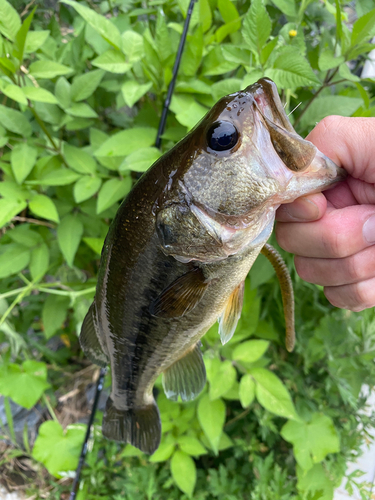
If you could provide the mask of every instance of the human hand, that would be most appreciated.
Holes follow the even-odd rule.
[[[277,212],[276,238],[280,246],[287,251],[295,254],[295,266],[300,277],[306,281],[324,286],[324,292],[328,300],[335,306],[356,311],[375,306],[375,118],[347,118],[336,116],[329,116],[320,122],[307,138],[338,165],[344,167],[349,175],[347,179],[328,191],[303,197],[290,204],[282,205]]]

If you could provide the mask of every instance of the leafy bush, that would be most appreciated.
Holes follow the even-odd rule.
[[[151,1],[146,8],[144,2],[119,0],[86,3],[67,0],[50,8],[40,1],[34,8],[22,0],[0,0],[0,124],[0,225],[3,229],[0,244],[0,334],[1,344],[0,391],[4,398],[8,426],[5,431],[19,453],[43,463],[51,474],[59,478],[75,468],[84,430],[75,424],[64,431],[55,414],[57,389],[67,387],[75,373],[88,365],[78,347],[77,334],[94,293],[100,253],[108,225],[138,174],[146,170],[161,154],[153,145],[187,7],[188,0]],[[204,337],[204,354],[209,384],[197,400],[187,404],[168,402],[157,382],[163,429],[162,445],[150,459],[131,447],[105,441],[97,428],[83,477],[80,499],[152,499],[193,497],[197,499],[330,499],[345,473],[346,463],[356,456],[374,420],[360,412],[366,402],[359,392],[363,383],[374,386],[375,318],[372,309],[358,314],[334,309],[327,303],[319,287],[305,284],[294,273],[298,341],[295,353],[287,354],[283,346],[284,325],[279,289],[271,267],[261,256],[247,279],[242,319],[230,344],[221,347],[216,326]],[[243,88],[265,74],[277,83],[288,112],[299,106],[290,117],[297,130],[304,135],[326,114],[375,116],[373,80],[362,81],[357,74],[366,54],[375,46],[368,42],[375,33],[375,12],[368,1],[357,1],[357,20],[351,25],[352,12],[345,2],[274,0],[264,3],[260,0],[200,0],[195,7],[163,141],[163,152],[181,138],[221,96]],[[26,431],[22,450],[16,440],[9,398],[27,409],[38,403],[47,408],[52,419],[41,424],[35,444],[29,444]],[[66,486],[49,477],[48,496],[57,499]],[[352,487],[356,475],[349,477],[348,488]]]

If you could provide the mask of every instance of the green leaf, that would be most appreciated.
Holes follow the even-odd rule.
[[[138,33],[132,30],[128,30],[121,34],[122,42],[122,49],[126,56],[128,61],[132,63],[139,61],[143,57],[144,53],[144,48],[143,37]]]
[[[105,182],[101,188],[98,196],[97,205],[97,214],[99,214],[105,210],[109,208],[115,203],[126,196],[131,188],[131,179],[132,178],[128,177],[122,180],[115,178],[109,180]]]
[[[249,340],[238,345],[234,348],[232,356],[233,360],[246,362],[251,363],[256,361],[261,358],[266,351],[269,345],[269,342],[264,340]]]
[[[57,81],[55,85],[55,95],[58,101],[62,108],[66,109],[70,107],[71,105],[71,86],[70,84],[65,77],[60,77]]]
[[[253,401],[255,397],[255,384],[254,380],[250,374],[246,374],[241,377],[239,388],[239,395],[241,404],[243,408],[248,408]]]
[[[129,170],[137,172],[144,172],[161,156],[161,152],[156,148],[151,147],[147,148],[142,148],[132,153],[126,157],[124,161],[120,164],[119,170],[121,173]]]
[[[32,87],[24,87],[23,86],[22,91],[25,96],[32,101],[48,103],[50,103],[54,104],[58,102],[55,96],[50,92],[46,90],[39,87],[40,88]]]
[[[196,437],[184,435],[184,436],[179,437],[177,442],[181,450],[189,455],[195,456],[199,456],[207,453],[207,451],[201,443]]]
[[[293,89],[300,86],[318,84],[320,83],[307,61],[296,47],[287,46],[280,50],[279,54],[274,61],[273,67],[266,70],[266,75],[275,81],[276,84],[281,88],[289,88]]]
[[[233,71],[238,67],[238,63],[236,62],[226,60],[223,54],[222,47],[220,46],[216,46],[204,57],[203,63],[202,74],[206,76],[220,75],[228,72]]]
[[[128,80],[122,85],[121,90],[125,102],[127,106],[131,107],[137,102],[138,102],[140,98],[144,96],[152,86],[151,82],[144,84],[140,84],[134,80]]]
[[[94,10],[74,1],[70,0],[62,0],[62,2],[73,7],[84,19],[88,23],[109,43],[116,48],[119,49],[121,48],[121,36],[117,26],[105,17],[99,14]]]
[[[199,422],[203,430],[215,453],[217,454],[221,436],[222,434],[225,421],[225,405],[222,400],[218,399],[214,401],[210,401],[209,396],[206,394],[199,400],[197,413]]]
[[[250,371],[251,376],[256,380],[256,395],[257,399],[262,406],[270,412],[283,417],[294,420],[301,420],[297,414],[289,393],[287,389],[280,379],[275,374],[268,370],[263,368],[255,368]]]
[[[74,186],[73,192],[76,203],[80,203],[92,197],[99,189],[101,185],[101,179],[97,177],[88,176],[84,176],[78,180]]]
[[[242,34],[249,47],[254,53],[259,54],[263,48],[269,37],[271,32],[271,21],[265,8],[262,0],[253,0],[250,8],[244,19]]]
[[[332,49],[326,49],[319,54],[319,67],[321,71],[326,71],[330,69],[335,68],[341,64],[345,59],[343,56],[338,57],[337,55],[336,57]]]
[[[230,78],[214,83],[211,87],[211,91],[213,96],[215,100],[219,100],[223,96],[236,92],[241,88],[242,80],[235,78]]]
[[[13,55],[19,59],[20,63],[23,61],[24,51],[27,34],[36,9],[35,6],[33,9],[26,19],[25,19],[17,33],[15,40]]]
[[[38,436],[35,442],[32,452],[32,457],[42,463],[53,476],[57,477],[61,477],[62,473],[75,470],[78,464],[78,461],[85,433],[85,427],[81,425],[69,425],[65,431],[58,422],[49,420],[45,422],[39,427]]]
[[[18,184],[21,184],[26,178],[29,175],[35,164],[37,156],[37,149],[33,147],[29,146],[25,143],[15,145],[11,153],[11,164],[13,173],[16,180]]]
[[[67,66],[61,64],[54,61],[41,60],[35,62],[30,65],[29,70],[32,75],[36,78],[52,79],[57,76],[63,75],[70,74],[73,70]]]
[[[0,199],[0,229],[15,216],[27,207],[26,201],[6,198],[7,199]]]
[[[185,493],[190,497],[191,497],[195,487],[196,481],[196,468],[194,460],[187,454],[182,451],[176,450],[171,460],[171,470],[172,476],[175,482],[181,491]]]
[[[24,49],[26,53],[31,53],[35,52],[42,46],[43,46],[49,36],[50,32],[49,30],[42,30],[40,31],[29,31],[26,38],[25,49]]]
[[[154,463],[163,462],[169,459],[173,453],[175,448],[175,443],[173,442],[162,442],[159,446],[157,450],[152,455],[149,460],[150,462]]]
[[[12,99],[24,105],[27,105],[27,100],[22,90],[19,86],[11,84],[9,84],[2,80],[0,80],[0,91],[5,95],[11,99]]]
[[[25,115],[18,111],[14,110],[0,104],[0,122],[3,127],[10,131],[25,137],[29,137],[31,135],[32,131],[31,125]]]
[[[336,477],[331,474],[327,467],[322,464],[317,464],[307,472],[297,465],[296,469],[298,480],[297,486],[299,491],[302,493],[304,498],[308,498],[316,500],[332,500],[334,496],[334,489],[338,486]]]
[[[47,368],[45,363],[39,362],[32,360],[26,360],[21,365],[11,364],[3,367],[0,372],[0,393],[11,398],[15,403],[28,409],[32,408],[40,398],[44,392],[50,385],[47,381]]]
[[[69,266],[72,267],[75,255],[77,251],[83,232],[83,224],[78,217],[69,214],[64,217],[58,227],[57,232],[57,237],[59,246]]]
[[[66,318],[70,302],[69,296],[52,295],[48,295],[46,300],[44,303],[42,313],[42,319],[44,330],[44,334],[47,339],[51,338],[62,326]]]
[[[226,360],[220,364],[219,370],[216,372],[215,376],[210,381],[209,394],[211,402],[212,401],[217,399],[230,390],[234,383],[236,379],[236,371],[234,367],[230,361]]]
[[[62,186],[71,184],[81,177],[80,175],[72,171],[67,169],[61,168],[61,169],[50,172],[44,176],[40,179],[35,181],[28,181],[29,184],[35,184],[43,186]]]
[[[104,238],[98,238],[86,237],[82,239],[91,249],[99,255],[100,255],[104,244]]]
[[[334,115],[349,116],[355,112],[363,103],[362,99],[347,96],[333,95],[327,96],[320,96],[313,101],[302,117],[300,125],[302,129],[308,127],[314,127],[317,122],[329,115]]]
[[[238,21],[238,25],[237,29],[239,29],[241,25],[240,18],[239,14],[234,4],[231,0],[218,0],[218,7],[221,15],[225,23],[230,23],[234,21]]]
[[[256,289],[262,284],[267,282],[275,275],[275,271],[272,265],[266,257],[262,255],[259,255],[256,260],[255,264],[252,267],[249,274],[250,279],[251,289]]]
[[[140,149],[153,145],[156,137],[156,131],[154,128],[142,127],[135,127],[133,128],[124,130],[113,135],[107,140],[95,151],[94,155],[98,157],[103,156],[126,156]]]
[[[65,110],[67,114],[74,116],[88,118],[95,118],[98,116],[97,114],[88,104],[80,102],[81,103],[76,103],[72,104],[69,108]]]
[[[294,0],[272,0],[272,1],[281,11],[283,13],[288,16],[292,17],[296,17],[296,6]]]
[[[44,275],[47,271],[49,266],[49,250],[46,244],[42,243],[35,248],[31,251],[31,257],[29,266],[32,279],[34,280],[39,278]]]
[[[30,250],[26,247],[22,245],[18,244],[11,244],[6,247],[5,251],[1,253],[0,266],[0,278],[8,277],[19,272],[25,268],[28,264],[30,260]]]
[[[131,64],[127,62],[125,57],[122,53],[112,49],[108,50],[93,60],[91,61],[92,65],[100,68],[106,71],[117,74],[123,74],[127,72],[131,68]]]
[[[300,422],[290,421],[285,424],[281,431],[282,437],[293,444],[293,449],[295,457],[299,465],[306,471],[312,468],[314,464],[321,462],[330,453],[336,453],[340,451],[339,437],[331,418],[321,413],[314,413],[309,422]]]
[[[39,195],[35,195],[29,203],[29,207],[32,212],[36,215],[45,219],[54,221],[58,223],[60,221],[58,213],[55,205],[53,201],[47,196],[42,194],[37,194]]]
[[[375,8],[361,17],[354,23],[352,31],[351,42],[352,46],[359,44],[364,41],[366,41],[375,36]]]
[[[199,0],[199,12],[200,22],[202,27],[203,33],[204,33],[210,29],[212,22],[212,15],[209,1],[207,0]]]
[[[92,156],[82,149],[65,143],[64,146],[64,154],[66,161],[70,168],[71,168],[79,173],[86,174],[94,174],[96,170],[96,162]]]
[[[10,3],[5,0],[0,0],[0,33],[9,39],[13,41],[15,37],[21,26],[21,21],[19,16],[16,10],[12,7]]]
[[[99,85],[105,73],[104,71],[99,69],[100,70],[96,70],[88,72],[75,78],[71,87],[71,99],[76,102],[86,99],[92,95]]]

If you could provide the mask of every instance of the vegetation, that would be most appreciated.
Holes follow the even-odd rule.
[[[94,293],[101,248],[111,219],[139,173],[145,171],[161,153],[153,145],[189,0],[127,0],[35,2],[0,0],[0,228],[0,386],[7,422],[2,422],[2,431],[10,444],[2,450],[2,471],[15,474],[15,461],[26,463],[30,474],[21,473],[32,498],[66,498],[86,427],[76,422],[87,410],[83,388],[98,375],[80,351],[77,336]],[[355,459],[375,420],[361,412],[366,402],[360,392],[362,384],[375,385],[375,317],[373,309],[355,314],[330,307],[320,288],[302,282],[295,273],[297,345],[293,355],[284,350],[284,324],[279,287],[270,265],[260,256],[247,281],[243,314],[233,340],[223,347],[214,326],[202,341],[209,382],[198,399],[188,404],[168,402],[157,383],[163,430],[162,445],[150,459],[133,448],[102,439],[98,417],[78,498],[82,500],[187,498],[204,499],[301,500],[332,499],[334,488],[340,484],[349,461]],[[298,132],[304,135],[326,114],[375,116],[374,81],[360,79],[358,73],[368,52],[375,47],[369,42],[375,34],[375,13],[371,0],[357,0],[354,11],[346,2],[275,0],[199,0],[195,7],[163,141],[163,152],[181,138],[221,96],[243,88],[265,74],[275,81]],[[26,426],[19,436],[14,425],[15,404],[27,409],[37,406],[47,420],[40,425],[35,443]],[[347,489],[352,488],[359,471],[348,478]]]

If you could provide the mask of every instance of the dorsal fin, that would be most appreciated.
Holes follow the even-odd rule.
[[[178,396],[181,396],[182,401],[189,401],[195,398],[200,393],[204,386],[206,381],[206,375],[205,366],[203,361],[201,352],[199,348],[200,342],[198,342],[185,355],[170,366],[163,374],[163,386],[166,397],[177,402]]]
[[[201,268],[194,268],[177,279],[168,286],[150,306],[150,311],[152,315],[167,318],[179,317],[193,310],[203,297],[209,283],[206,282]]]
[[[241,315],[242,307],[243,303],[244,289],[244,282],[241,282],[232,293],[229,298],[227,302],[224,310],[218,320],[219,322],[219,332],[222,344],[224,345],[226,343],[231,339],[237,326],[238,321]]]

